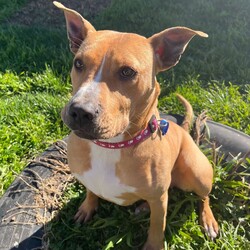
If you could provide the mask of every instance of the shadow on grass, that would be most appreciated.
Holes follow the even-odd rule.
[[[0,29],[0,45],[1,43],[0,54],[1,62],[0,67],[0,71],[5,71],[9,70],[17,73],[28,72],[31,74],[35,72],[42,72],[46,69],[46,65],[50,65],[52,69],[59,73],[70,72],[72,57],[68,47],[65,30],[54,30],[47,28],[32,27],[18,26],[19,27],[11,26],[2,27]]]
[[[146,240],[149,223],[149,214],[145,212],[139,215],[134,215],[135,206],[127,207],[121,207],[109,204],[105,202],[101,201],[99,210],[91,222],[84,224],[76,224],[73,219],[75,213],[82,200],[78,198],[72,198],[68,203],[61,208],[56,217],[44,225],[38,225],[30,227],[30,228],[24,225],[10,226],[15,234],[9,232],[2,240],[1,247],[7,246],[6,249],[17,249],[21,250],[30,249],[51,249],[55,250],[64,249],[81,249],[86,250],[109,249],[114,248],[118,250],[128,249],[139,250]],[[174,226],[174,230],[171,230],[171,225],[167,224],[166,234],[168,232],[167,241],[171,243],[172,234],[176,233],[181,228],[183,223]],[[9,236],[12,235],[16,237],[16,241],[9,242]],[[21,231],[25,231],[26,228],[27,235],[22,234]],[[190,215],[184,214],[188,217]]]

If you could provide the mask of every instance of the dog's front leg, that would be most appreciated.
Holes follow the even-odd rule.
[[[86,193],[86,197],[85,199],[79,208],[74,218],[77,223],[86,222],[87,222],[92,219],[92,217],[95,211],[97,210],[98,206],[98,196],[97,196],[89,190],[87,189]]]
[[[164,248],[164,234],[166,222],[167,207],[168,199],[168,194],[166,191],[158,200],[148,201],[148,203],[150,207],[151,214],[150,215],[150,225],[148,233],[148,237],[146,242],[143,248],[143,250],[163,250]]]

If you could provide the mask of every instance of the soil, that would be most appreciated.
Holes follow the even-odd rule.
[[[32,25],[47,27],[58,27],[63,26],[65,22],[63,13],[58,8],[53,5],[52,0],[29,0],[27,4],[6,20],[6,22],[15,25],[28,25],[26,26]],[[75,10],[88,19],[94,18],[97,14],[105,8],[109,6],[112,0],[57,0],[67,7]]]

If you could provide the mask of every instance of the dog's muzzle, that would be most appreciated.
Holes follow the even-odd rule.
[[[78,136],[82,138],[89,139],[98,139],[99,137],[98,127],[97,120],[100,113],[100,108],[96,107],[90,103],[80,104],[82,103],[76,102],[71,102],[63,109],[62,114],[62,118],[65,124]]]

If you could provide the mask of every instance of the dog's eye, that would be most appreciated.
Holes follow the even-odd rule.
[[[80,71],[81,70],[84,68],[84,65],[81,59],[75,59],[74,62],[74,67],[78,70]]]
[[[136,71],[129,67],[125,66],[121,68],[119,73],[122,80],[128,80],[133,78],[137,73]]]

